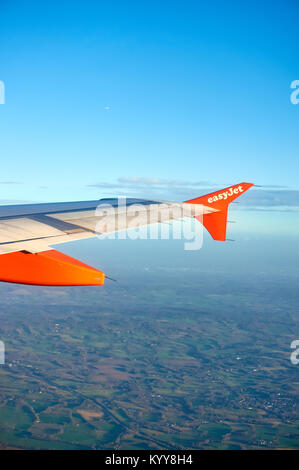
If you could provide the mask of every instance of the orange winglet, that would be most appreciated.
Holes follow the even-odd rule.
[[[227,224],[227,220],[228,206],[224,210],[217,212],[209,214],[204,214],[201,216],[194,217],[201,222],[211,235],[214,240],[221,241],[225,241],[226,239]]]
[[[104,285],[105,274],[77,260],[55,250],[49,250],[35,254],[21,251],[7,254],[0,255],[0,281],[35,285],[58,286],[99,285]]]
[[[214,240],[226,241],[226,237],[227,221],[228,205],[255,184],[250,183],[241,183],[194,199],[184,202],[196,204],[202,204],[207,207],[210,207],[218,211],[209,213],[194,217],[202,223],[211,235]]]

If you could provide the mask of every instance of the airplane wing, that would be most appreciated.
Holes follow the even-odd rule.
[[[104,273],[62,253],[53,249],[52,245],[88,238],[138,227],[180,219],[186,217],[194,217],[204,225],[215,240],[226,240],[227,211],[229,203],[239,196],[254,184],[247,183],[240,184],[200,197],[181,203],[154,201],[139,199],[103,199],[95,201],[15,205],[0,206],[0,281],[12,282],[37,285],[100,285],[104,283],[105,277]]]

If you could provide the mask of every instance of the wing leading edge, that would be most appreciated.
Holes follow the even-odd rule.
[[[190,217],[194,217],[202,223],[215,240],[226,241],[227,212],[229,203],[253,186],[253,183],[241,183],[213,193],[180,203],[176,203],[135,199],[126,199],[126,204],[119,209],[117,199],[68,203],[36,204],[0,207],[0,281],[26,284],[56,286],[103,285],[105,278],[104,273],[62,253],[53,249],[51,245],[93,237],[99,234],[99,223],[101,228],[100,233],[103,234],[181,218],[186,216],[175,215],[178,208],[184,208],[188,206]],[[130,206],[140,206],[142,214],[136,219],[136,213],[130,213]],[[110,207],[110,214],[106,209],[102,212],[97,209],[103,205]],[[105,218],[105,225],[100,223]],[[110,217],[114,224],[109,224]],[[154,222],[152,217],[154,213]]]

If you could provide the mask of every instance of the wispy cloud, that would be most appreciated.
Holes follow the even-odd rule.
[[[23,183],[15,181],[0,181],[0,185],[16,185],[23,184]]]
[[[288,187],[289,186],[275,185],[263,185],[260,187],[270,189],[287,189]]]
[[[215,185],[215,183],[208,181],[195,181],[195,182],[177,179],[166,179],[150,177],[121,177],[115,182],[99,182],[87,185],[89,187],[113,192],[119,195],[124,194],[135,195],[139,197],[144,197],[164,199],[172,198],[179,194],[183,194],[189,191],[193,194],[198,194],[198,191],[203,188],[208,188]]]
[[[209,186],[214,184],[209,181],[200,181],[194,182],[183,180],[176,179],[174,180],[157,178],[147,177],[120,177],[118,180],[119,183],[130,184],[145,186],[159,186],[166,187],[173,186],[196,187],[204,187]]]
[[[242,205],[246,206],[263,207],[299,207],[299,190],[281,189],[257,189],[253,191],[249,191],[244,199],[242,197]]]
[[[34,203],[37,201],[27,200],[20,200],[4,199],[0,199],[0,205],[6,205],[23,204]]]
[[[254,207],[248,206],[250,207],[242,206],[242,209],[251,211],[253,210],[258,212],[277,213],[299,213],[299,206],[293,207],[288,206],[278,207],[268,206],[270,207]]]
[[[122,176],[118,178],[116,182],[100,182],[87,185],[89,187],[95,188],[104,191],[110,195],[123,195],[164,200],[182,201],[190,199],[194,197],[216,191],[224,187],[228,187],[233,182],[225,182],[217,183],[205,180],[199,181],[192,181],[176,179],[168,179],[149,177]],[[285,186],[275,185],[265,185],[263,186],[254,188],[246,193],[246,195],[238,200],[239,203],[237,207],[249,210],[255,209],[266,210],[270,208],[276,208],[276,210],[286,210],[282,208],[299,207],[299,190],[294,189],[289,189]]]

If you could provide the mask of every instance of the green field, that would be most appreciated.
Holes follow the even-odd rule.
[[[268,280],[268,290],[261,290],[259,279],[235,281],[227,294],[228,280],[206,273],[199,285],[187,277],[178,285],[174,274],[147,279],[143,272],[131,282],[99,288],[59,289],[1,285],[0,337],[6,344],[6,363],[0,367],[0,448],[41,449],[218,449],[299,448],[297,401],[298,388],[298,368],[290,363],[290,344],[294,337],[298,299],[288,297],[276,279]]]

